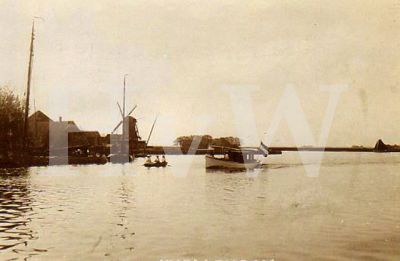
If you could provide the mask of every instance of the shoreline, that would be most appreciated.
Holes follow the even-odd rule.
[[[89,155],[87,156],[62,156],[58,157],[40,156],[32,156],[24,158],[22,157],[14,160],[12,159],[5,160],[0,159],[0,169],[32,167],[56,165],[103,165],[109,162],[106,158],[106,155],[96,156]],[[400,148],[390,148],[382,149],[362,147],[294,147],[280,146],[278,147],[269,147],[268,151],[270,155],[280,155],[286,152],[346,152],[382,153],[396,153],[400,152]],[[137,158],[146,156],[147,155],[172,155],[176,156],[197,155],[204,155],[208,154],[223,155],[221,148],[209,149],[198,149],[195,151],[187,151],[183,150],[179,147],[169,146],[152,146],[145,151],[134,153]],[[259,150],[254,154],[259,155],[263,155],[263,151]]]

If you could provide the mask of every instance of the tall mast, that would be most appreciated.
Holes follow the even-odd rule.
[[[29,107],[30,96],[31,80],[33,63],[34,49],[35,26],[35,22],[33,19],[31,37],[30,48],[29,63],[28,67],[28,71],[27,88],[26,93],[25,114],[24,124],[23,141],[23,147],[25,152],[27,151],[28,145],[28,127]]]
[[[126,78],[127,74],[124,75],[123,90],[123,101],[122,118],[122,137],[121,152],[123,153],[126,151],[124,150],[125,146],[126,130],[125,114],[126,102]]]
[[[124,81],[123,96],[123,117],[125,117],[126,100],[126,76],[128,75],[125,75],[124,77]]]

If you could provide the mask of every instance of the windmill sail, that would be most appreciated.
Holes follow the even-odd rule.
[[[155,121],[154,121],[150,132],[146,143],[147,145],[149,143],[153,130],[158,117],[158,115],[155,119]]]
[[[123,123],[122,120],[116,125],[117,126],[113,129],[112,134],[114,134],[122,124]],[[133,109],[129,112],[127,116],[130,116],[136,108],[137,106],[136,104]]]

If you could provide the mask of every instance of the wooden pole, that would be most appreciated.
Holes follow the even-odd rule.
[[[157,117],[156,117],[154,122],[153,123],[152,127],[147,140],[146,143],[146,147],[149,142],[154,128],[154,127],[157,120]]]
[[[123,90],[123,100],[122,117],[122,138],[121,149],[121,153],[125,153],[125,147],[126,129],[125,115],[126,101],[126,78],[127,74],[124,75]],[[129,155],[129,150],[128,153]]]
[[[34,33],[35,27],[34,29],[35,23],[33,19],[31,37],[30,48],[29,63],[28,67],[28,71],[27,88],[26,93],[25,114],[24,124],[23,141],[23,145],[24,151],[26,154],[28,147],[28,128],[29,106],[30,96],[31,80],[33,64],[34,48],[34,39],[35,35]]]

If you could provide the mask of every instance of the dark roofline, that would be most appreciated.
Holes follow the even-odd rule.
[[[47,119],[45,120],[53,121],[51,118],[41,111],[39,110],[31,114],[28,118],[29,119],[36,116],[37,115],[43,116]]]

